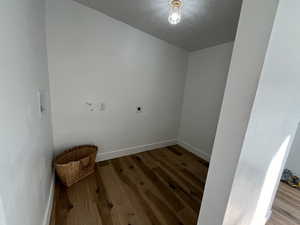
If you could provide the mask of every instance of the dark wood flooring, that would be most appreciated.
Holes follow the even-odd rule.
[[[272,211],[272,215],[270,219],[267,223],[267,225],[300,225],[300,190],[296,189],[293,188],[284,183],[281,183],[277,192],[276,198],[273,204]]]
[[[208,169],[208,163],[202,159],[178,146],[173,146],[129,156],[97,163],[96,168],[96,173],[67,189],[57,182],[56,185],[54,204],[51,220],[51,225],[196,225]]]

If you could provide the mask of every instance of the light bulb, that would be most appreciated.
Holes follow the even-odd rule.
[[[174,0],[170,2],[170,10],[168,20],[170,24],[174,25],[178,24],[181,20],[181,10],[182,2],[178,0]]]

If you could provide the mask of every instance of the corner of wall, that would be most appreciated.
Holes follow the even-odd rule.
[[[209,162],[210,160],[211,155],[204,150],[194,146],[182,140],[178,139],[177,144],[181,146],[187,150],[193,153],[203,159]]]
[[[179,116],[177,132],[177,139],[179,139],[181,135],[180,136],[181,131],[183,115],[184,103],[184,99],[185,95],[186,87],[188,72],[189,62],[190,52],[187,52],[186,55],[186,59],[184,75],[184,83],[182,92],[181,101],[181,107]]]
[[[46,208],[42,225],[49,225],[50,223],[51,214],[53,207],[54,198],[55,184],[55,173],[54,170],[52,176],[51,181],[49,193],[49,197],[48,199]]]

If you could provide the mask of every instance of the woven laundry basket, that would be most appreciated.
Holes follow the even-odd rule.
[[[82,146],[78,146],[68,150],[64,151],[63,153],[56,157],[55,162],[55,166],[56,172],[61,181],[65,186],[69,187],[84,178],[93,173],[95,169],[95,161],[98,148],[97,146],[89,145],[84,145]]]

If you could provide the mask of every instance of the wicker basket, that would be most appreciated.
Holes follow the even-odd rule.
[[[56,172],[62,183],[68,187],[86,177],[94,172],[96,155],[97,153],[97,146],[87,145],[75,147],[74,148],[67,150],[60,155],[55,159],[55,164]]]

